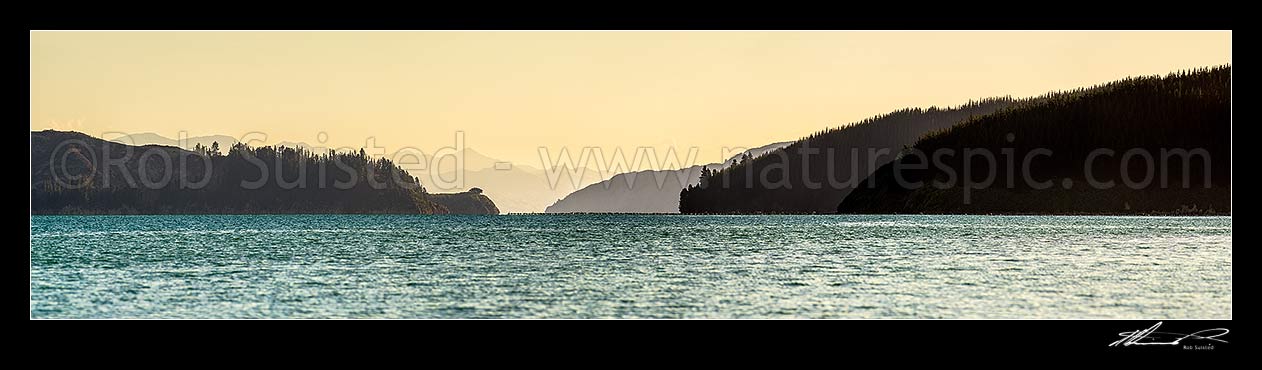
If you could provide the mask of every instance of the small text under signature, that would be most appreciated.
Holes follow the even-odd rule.
[[[1182,341],[1190,339],[1195,340],[1199,340],[1214,341],[1222,343],[1227,343],[1227,341],[1217,338],[1228,333],[1229,329],[1221,328],[1207,329],[1188,334],[1158,331],[1163,322],[1159,322],[1149,328],[1144,330],[1122,332],[1117,335],[1123,337],[1108,346],[1155,345],[1180,345]]]

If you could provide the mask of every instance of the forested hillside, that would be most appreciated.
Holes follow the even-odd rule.
[[[132,146],[101,140],[81,133],[46,130],[31,133],[31,210],[33,214],[288,213],[445,213],[446,209],[431,202],[418,181],[386,158],[369,158],[363,153],[314,152],[286,147],[255,147],[239,144],[224,148],[212,147],[189,151],[173,147],[152,145]]]
[[[980,213],[1221,214],[1230,212],[1231,152],[1231,66],[1221,66],[1156,76],[1130,78],[1092,87],[1049,94],[989,115],[974,117],[951,129],[924,137],[900,158],[902,185],[895,176],[895,165],[886,165],[873,175],[874,187],[859,187],[836,208],[842,213]],[[964,150],[989,151],[997,157],[994,163],[977,154],[965,160]],[[955,156],[942,156],[938,162],[913,153],[955,152]],[[983,186],[993,173],[994,184]]]
[[[947,128],[970,117],[988,114],[1008,106],[1014,100],[1004,97],[980,100],[949,108],[908,108],[873,117],[848,125],[815,133],[799,140],[784,148],[761,156],[746,158],[738,164],[724,169],[712,168],[703,171],[700,182],[681,191],[679,197],[679,210],[683,213],[834,213],[838,203],[862,180],[882,165],[895,158],[899,150],[931,131]]]

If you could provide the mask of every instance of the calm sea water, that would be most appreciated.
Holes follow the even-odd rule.
[[[493,216],[254,215],[250,216],[33,216],[31,221],[30,312],[38,318],[1231,318],[1232,280],[1231,217],[865,216],[731,216],[533,215]]]

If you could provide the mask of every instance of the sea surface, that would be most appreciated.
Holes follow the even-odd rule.
[[[30,267],[30,315],[35,318],[1056,318],[1230,319],[1232,314],[1231,217],[952,216],[724,216],[612,215],[409,216],[383,215],[193,215],[187,216],[32,216],[31,221]]]

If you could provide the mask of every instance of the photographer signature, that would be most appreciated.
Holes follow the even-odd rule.
[[[1216,341],[1223,343],[1227,341],[1217,338],[1226,334],[1230,331],[1224,328],[1207,329],[1188,334],[1157,331],[1163,322],[1159,322],[1149,328],[1144,330],[1122,332],[1118,334],[1123,338],[1109,344],[1110,347],[1117,346],[1146,345],[1179,345],[1183,340],[1187,339]]]

